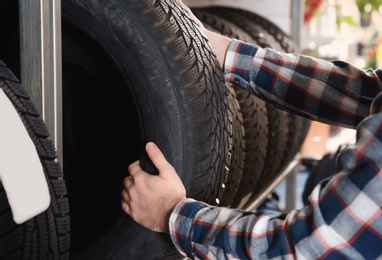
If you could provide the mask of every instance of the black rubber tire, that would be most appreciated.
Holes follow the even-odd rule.
[[[309,123],[307,119],[293,115],[279,109],[271,104],[267,105],[268,115],[268,145],[266,151],[267,152],[262,170],[257,182],[252,188],[252,193],[247,199],[247,204],[243,205],[244,208],[250,204],[260,194],[264,191],[289,163],[298,151],[306,135],[306,127]],[[252,42],[262,47],[268,47],[286,52],[297,52],[297,47],[287,34],[283,32],[280,28],[265,18],[257,14],[245,10],[229,7],[210,7],[205,10],[222,18],[226,19],[235,24],[252,37]],[[301,126],[301,128],[296,127]]]
[[[49,138],[49,133],[43,121],[31,100],[25,90],[11,70],[0,59],[0,87],[5,93],[14,106],[26,128],[29,135],[36,148],[38,154],[46,177],[51,198],[51,203],[48,209],[29,220],[21,224],[16,224],[13,220],[12,214],[4,188],[0,181],[0,259],[68,259],[69,255],[70,235],[69,237],[70,227],[69,208],[66,188],[61,169],[59,165],[56,161],[56,152],[52,142]]]
[[[289,153],[285,146],[288,142],[289,122],[289,114],[286,112],[277,109],[270,104],[267,104],[268,118],[269,123],[268,134],[268,142],[267,151],[264,162],[264,166],[257,182],[252,188],[252,194],[248,199],[248,203],[243,206],[249,206],[250,202],[257,198],[261,194],[262,194],[272,182],[281,172],[282,165],[286,160],[285,156]]]
[[[286,52],[292,52],[297,50],[296,44],[293,41],[288,34],[283,31],[275,24],[266,18],[258,14],[252,12],[237,8],[227,7],[211,7],[210,10],[212,12],[231,21],[251,35],[254,41],[260,46],[264,47],[268,47],[280,50]]]
[[[223,35],[227,35],[227,36],[249,42],[253,41],[253,39],[248,33],[238,26],[233,22],[210,11],[214,8],[192,8],[192,11],[197,18],[209,29],[218,32]]]
[[[245,139],[246,143],[244,171],[240,186],[231,206],[234,208],[242,208],[248,201],[249,197],[252,193],[254,187],[256,187],[262,173],[268,147],[268,131],[269,133],[268,122],[269,118],[267,109],[265,103],[261,100],[243,89],[235,87],[238,99],[241,105],[243,113],[243,117],[245,128]]]
[[[277,131],[281,131],[285,141],[285,149],[277,149],[277,144],[275,143],[275,148],[271,150],[278,155],[271,154],[267,155],[267,158],[280,158],[280,162],[275,163],[271,160],[266,160],[266,165],[263,172],[259,185],[260,189],[254,190],[250,200],[252,200],[258,197],[266,188],[272,181],[274,177],[282,173],[289,165],[299,151],[305,139],[309,129],[310,125],[310,120],[283,111],[281,112],[285,114],[283,116],[288,118],[287,122],[287,126]],[[262,182],[265,185],[261,185]]]
[[[273,180],[277,176],[287,167],[299,150],[304,141],[310,126],[310,120],[297,115],[291,114],[277,109],[276,110],[280,115],[276,116],[274,112],[272,113],[280,120],[274,120],[275,124],[272,128],[276,128],[279,121],[281,127],[277,130],[278,134],[278,138],[272,138],[270,133],[269,139],[269,144],[263,172],[260,181],[254,190],[250,200],[254,200]],[[258,44],[263,47],[269,47],[287,52],[297,52],[297,47],[287,34],[282,31],[278,26],[261,16],[244,10],[236,9],[229,9],[235,13],[237,17],[244,17],[244,20],[251,21],[251,25],[244,28],[254,28],[248,32],[256,39],[258,39]],[[246,25],[236,17],[235,21],[241,27]],[[276,109],[269,105],[268,105],[268,111]],[[272,140],[276,141],[274,144]]]
[[[236,93],[234,89],[231,85],[227,84],[226,86],[228,90],[229,94],[228,98],[229,102],[232,121],[232,144],[231,163],[229,167],[228,175],[224,183],[225,189],[220,201],[219,205],[227,207],[231,205],[239,189],[242,178],[244,165],[245,153],[245,133],[244,122],[240,104],[237,99]]]
[[[245,130],[244,121],[239,100],[238,100],[235,88],[231,84],[225,83],[229,94],[228,99],[230,107],[230,111],[232,120],[232,146],[231,161],[228,174],[224,183],[225,189],[219,204],[221,206],[230,206],[235,198],[237,193],[242,191],[240,185],[243,174],[245,162]],[[217,25],[214,22],[220,20],[217,16],[217,20],[215,19],[214,15],[206,15],[202,12],[197,10],[193,10],[194,14],[198,19],[202,21],[204,26],[210,30],[217,30],[210,24]],[[205,22],[207,18],[210,22]],[[224,25],[224,23],[220,23],[220,25]]]
[[[234,196],[230,205],[232,207],[238,207],[246,202],[253,189],[260,177],[265,159],[268,139],[267,137],[268,125],[267,111],[265,102],[245,91],[239,88],[234,87],[236,94],[236,98],[240,106],[243,117],[245,152],[244,164],[242,170],[242,175],[236,194],[231,194]],[[199,9],[195,8],[192,10],[196,17],[202,21],[206,27],[211,29],[224,35],[250,42],[253,41],[250,35],[232,22],[214,14],[214,13],[207,11],[211,9],[203,8]],[[238,185],[236,181],[234,184],[229,183],[227,186]],[[230,84],[226,83],[227,87],[232,87]],[[232,167],[232,170],[238,170]]]
[[[143,144],[148,140],[155,141],[177,171],[186,187],[188,196],[216,205],[223,193],[223,184],[230,162],[232,126],[229,116],[229,105],[222,72],[218,68],[216,58],[212,50],[193,22],[176,1],[120,0],[80,0],[76,1],[64,0],[62,4],[63,52],[64,134],[64,174],[67,181],[72,221],[72,240],[71,259],[167,259],[181,258],[167,235],[148,231],[131,220],[120,210],[120,196],[123,180],[127,173],[127,165],[140,158],[144,169],[155,173],[143,152]]]

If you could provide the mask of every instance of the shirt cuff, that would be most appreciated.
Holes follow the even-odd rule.
[[[193,254],[192,229],[194,219],[197,213],[203,208],[207,207],[208,205],[204,203],[197,201],[193,199],[188,198],[179,202],[175,207],[170,217],[169,222],[169,230],[172,241],[178,251],[183,255],[188,257],[193,258]]]
[[[257,52],[259,46],[252,44],[246,43],[237,39],[233,39],[230,44],[227,51],[224,64],[224,68],[225,80],[230,83],[235,85],[240,86],[244,85],[250,81],[251,68],[253,61],[253,59]]]

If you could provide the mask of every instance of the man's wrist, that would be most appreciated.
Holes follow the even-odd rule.
[[[170,234],[175,231],[176,222],[178,218],[178,214],[181,212],[182,206],[183,205],[188,202],[190,201],[194,201],[196,200],[186,198],[178,202],[170,213],[169,216],[168,221],[169,219],[168,225],[169,223],[169,232]]]
[[[178,252],[185,256],[191,257],[192,253],[192,243],[190,239],[190,234],[192,231],[194,218],[197,213],[202,208],[208,206],[208,205],[190,198],[186,198],[179,202],[178,203],[173,210],[169,220],[169,231],[171,239]]]

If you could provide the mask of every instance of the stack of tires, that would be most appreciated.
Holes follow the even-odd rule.
[[[47,259],[47,251],[56,259],[99,259],[183,259],[172,245],[169,236],[144,229],[123,213],[120,206],[122,183],[127,174],[127,166],[139,158],[145,170],[155,175],[155,170],[144,152],[143,146],[148,140],[156,142],[177,171],[186,187],[187,196],[215,205],[235,207],[243,207],[259,195],[285,168],[297,152],[306,134],[309,124],[306,120],[286,113],[237,88],[226,83],[219,68],[213,51],[195,23],[177,2],[172,0],[153,1],[149,0],[62,0],[63,122],[64,158],[61,171],[55,162],[50,162],[42,155],[47,177],[52,183],[51,194],[55,196],[50,210],[21,225],[0,223],[0,245],[12,244],[15,239],[22,242],[17,248],[0,247],[0,258],[13,256],[16,251],[16,258]],[[207,27],[240,39],[285,51],[293,51],[293,43],[279,28],[260,16],[240,10],[219,7],[193,10]],[[19,77],[18,23],[16,18],[10,22],[4,17],[17,17],[17,1],[0,0],[0,28],[6,37],[0,42],[0,57]],[[33,227],[45,228],[50,232],[38,232],[41,236],[34,236]],[[9,205],[0,208],[8,214],[8,223],[12,222]],[[6,75],[0,75],[0,83],[9,81]],[[40,142],[33,132],[31,136],[37,146]],[[0,189],[1,201],[6,201],[6,194]],[[52,150],[48,157],[49,161],[56,160]],[[10,237],[10,228],[18,231]],[[56,182],[61,186],[54,189]],[[29,121],[24,122],[29,129]],[[49,138],[45,134],[40,139]],[[32,246],[38,244],[39,250]]]
[[[245,161],[241,164],[231,164],[230,173],[241,180],[226,184],[230,192],[224,196],[223,205],[238,208],[246,208],[277,178],[288,165],[301,147],[310,125],[310,121],[304,118],[287,113],[270,104],[265,104],[265,102],[237,87],[233,87],[239,107],[236,112],[242,114],[234,117],[243,117],[244,139],[244,145],[238,142],[233,142],[234,150],[243,149],[242,158],[235,158],[234,161]],[[275,49],[285,52],[297,52],[296,48],[292,40],[277,26],[262,16],[240,9],[229,7],[211,7],[207,8],[194,8],[193,12],[204,24],[208,28],[225,35],[261,46]],[[227,82],[226,84],[228,89],[233,88]],[[239,124],[239,120],[233,123]],[[238,153],[231,156],[236,157]]]

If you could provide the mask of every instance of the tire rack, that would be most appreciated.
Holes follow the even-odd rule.
[[[41,115],[50,133],[52,141],[57,150],[58,159],[62,168],[63,156],[62,127],[62,68],[61,45],[61,0],[33,0],[31,1],[19,0],[20,33],[21,81],[25,87]],[[294,204],[295,173],[300,162],[299,155],[289,164],[278,178],[257,198],[248,206],[244,210],[254,211],[267,197],[280,182],[287,178],[287,193],[293,196],[287,195],[287,208],[293,208]],[[299,45],[300,39],[301,15],[294,15],[292,21],[292,28],[298,28],[292,31],[292,37]],[[292,11],[296,14],[301,14],[302,6],[301,2],[297,0],[292,0]]]
[[[301,162],[301,155],[297,154],[294,159],[293,159],[276,179],[254,200],[250,202],[249,206],[246,206],[244,210],[249,211],[255,211],[267,198],[276,187],[279,184],[284,180],[286,180],[286,209],[284,210],[288,211],[294,209],[295,209],[296,187],[296,175]]]
[[[32,1],[19,0],[20,41],[21,73],[20,79],[41,115],[50,133],[51,138],[57,151],[58,159],[61,165],[63,159],[62,154],[63,150],[62,145],[62,71],[61,48],[61,0],[30,0]]]

